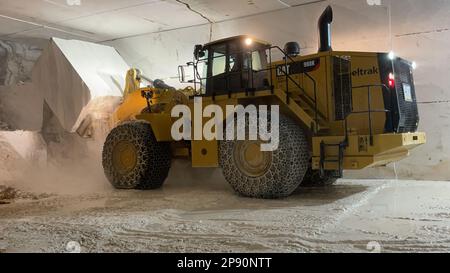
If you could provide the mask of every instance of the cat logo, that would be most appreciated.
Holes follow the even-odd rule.
[[[285,76],[286,74],[291,75],[299,74],[313,71],[319,68],[320,66],[320,60],[321,59],[317,58],[315,59],[303,61],[295,62],[285,65],[281,65],[277,66],[276,71],[277,77]],[[287,67],[287,71],[285,71],[286,69]]]

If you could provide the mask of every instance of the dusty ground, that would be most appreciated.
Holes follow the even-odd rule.
[[[205,252],[366,252],[370,249],[392,252],[448,252],[450,248],[450,182],[388,181],[341,180],[336,186],[326,189],[306,189],[285,200],[258,200],[242,198],[235,195],[217,172],[206,171],[201,174],[205,182],[192,182],[196,174],[172,173],[163,190],[145,192],[112,190],[106,183],[105,189],[94,193],[60,194],[31,194],[15,193],[12,198],[3,197],[0,207],[0,252],[66,252],[67,244],[72,241],[80,243],[82,252]]]

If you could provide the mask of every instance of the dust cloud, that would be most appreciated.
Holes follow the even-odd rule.
[[[2,183],[6,186],[25,192],[36,194],[67,195],[80,195],[104,193],[110,193],[116,191],[109,182],[104,173],[102,165],[102,156],[103,140],[95,140],[82,138],[75,134],[66,134],[60,143],[51,143],[47,147],[47,160],[44,164],[36,162],[24,162],[20,160],[8,160],[9,177]],[[174,159],[164,187],[174,188],[180,191],[184,191],[194,188],[198,189],[207,188],[214,190],[232,190],[224,178],[220,168],[193,168],[190,161],[185,159]],[[8,177],[4,174],[3,178]]]
[[[67,134],[57,143],[51,143],[46,147],[47,153],[47,159],[44,163],[36,161],[26,161],[9,157],[6,161],[8,165],[2,176],[4,186],[10,187],[21,191],[42,194],[74,195],[103,192],[112,190],[104,174],[101,161],[102,142],[88,139],[84,139],[74,134]]]

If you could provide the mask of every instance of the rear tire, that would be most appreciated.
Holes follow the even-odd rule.
[[[171,164],[170,144],[157,141],[154,135],[150,124],[142,121],[134,121],[120,125],[112,130],[108,136],[103,148],[102,161],[105,174],[108,179],[113,186],[118,189],[156,189],[162,186],[168,175]]]
[[[288,118],[280,115],[280,124],[279,145],[278,149],[272,152],[262,152],[259,150],[261,141],[224,141],[220,142],[220,162],[225,178],[236,192],[246,197],[271,199],[286,197],[290,195],[296,190],[303,179],[309,165],[309,154],[308,143],[304,132],[295,122]]]

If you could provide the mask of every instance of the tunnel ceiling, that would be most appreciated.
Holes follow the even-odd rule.
[[[383,12],[383,7],[372,13],[367,13],[367,0],[336,0],[332,1],[314,0],[233,0],[227,1],[215,0],[87,0],[6,0],[0,2],[0,39],[10,39],[26,37],[47,38],[54,36],[62,38],[71,38],[99,42],[150,33],[154,33],[193,26],[221,22],[291,8],[298,8],[303,5],[317,5],[321,8],[329,3],[358,17],[365,17],[369,20],[373,17],[374,22],[379,22],[379,17]],[[423,31],[430,31],[446,29],[449,24],[450,1],[392,0],[393,10],[401,18],[407,16],[415,19],[415,23],[423,21]],[[399,34],[408,33],[408,25],[399,25]],[[428,26],[427,22],[437,21],[441,22],[438,27],[434,24]]]

